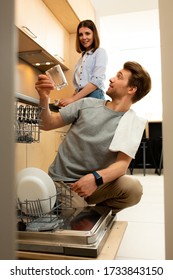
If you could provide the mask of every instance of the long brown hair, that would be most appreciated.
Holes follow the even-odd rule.
[[[94,51],[99,47],[100,43],[100,41],[97,29],[93,21],[91,20],[84,20],[80,22],[77,28],[76,41],[76,51],[79,53],[83,52],[84,50],[85,52],[85,49],[81,43],[80,44],[79,35],[79,29],[82,27],[86,27],[93,31],[93,42],[92,47],[94,50]]]

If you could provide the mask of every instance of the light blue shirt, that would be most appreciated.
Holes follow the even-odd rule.
[[[85,55],[83,54],[82,56],[75,67],[73,82],[75,87],[76,91],[78,91],[84,87],[89,83],[89,82],[93,84],[98,88],[104,91],[105,87],[104,84],[106,77],[106,69],[108,61],[107,53],[106,53],[105,49],[101,48],[98,48],[94,53],[93,50],[88,51]]]

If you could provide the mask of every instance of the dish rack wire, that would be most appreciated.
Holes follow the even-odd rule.
[[[28,200],[27,199],[23,202],[22,203],[18,197],[17,200],[17,217],[19,222],[26,226],[26,231],[27,230],[30,231],[40,231],[51,230],[55,228],[60,227],[62,226],[64,222],[62,218],[61,219],[61,214],[62,210],[72,208],[72,194],[70,188],[68,191],[68,195],[64,190],[64,188],[62,192],[62,188],[58,188],[56,191],[56,195],[50,197],[46,199]],[[43,208],[44,203],[48,204],[50,209],[46,212],[43,211],[44,206]],[[18,229],[21,230],[25,230],[25,229]]]
[[[15,111],[14,109],[15,115],[15,121],[14,125],[15,133],[15,141],[18,143],[27,143],[40,142],[40,125],[41,127],[40,120],[40,115],[42,111],[42,108],[38,105],[38,100],[18,93],[17,95],[16,93],[15,107]]]

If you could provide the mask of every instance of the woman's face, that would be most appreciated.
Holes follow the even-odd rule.
[[[87,27],[81,27],[79,30],[79,36],[78,34],[80,42],[86,50],[87,51],[91,49],[92,47],[93,42],[94,40],[93,31]]]

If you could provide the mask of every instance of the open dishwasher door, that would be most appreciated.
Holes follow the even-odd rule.
[[[50,231],[44,231],[40,232],[32,231],[18,231],[17,242],[18,250],[49,253],[61,254],[78,256],[89,257],[97,257],[101,250],[108,236],[112,226],[115,220],[110,209],[106,207],[96,206],[90,206],[82,208],[74,208],[64,209],[58,216],[59,221],[61,221],[56,228]]]

